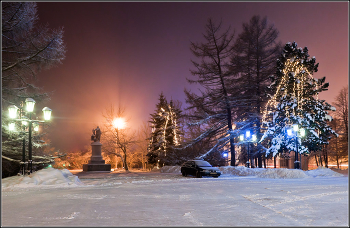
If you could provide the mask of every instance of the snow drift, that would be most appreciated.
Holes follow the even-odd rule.
[[[345,176],[332,170],[324,167],[320,167],[314,170],[303,171],[303,170],[298,169],[276,168],[278,169],[254,168],[247,168],[243,166],[235,166],[237,167],[229,166],[219,167],[219,168],[223,175],[244,176],[256,176],[260,178],[284,179],[308,178],[309,177],[318,177],[322,176],[326,177],[330,177]],[[180,173],[181,167],[179,166],[165,166],[160,169],[160,172],[165,173]]]
[[[38,185],[53,186],[57,187],[58,186],[62,187],[67,186],[71,186],[84,185],[77,176],[73,175],[69,170],[65,169],[61,170],[52,168],[43,169],[33,173],[28,176],[14,176],[2,179],[2,188],[13,187],[17,187],[22,188],[38,186]]]

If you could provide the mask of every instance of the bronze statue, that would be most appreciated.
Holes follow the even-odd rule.
[[[101,130],[100,129],[98,125],[96,129],[92,129],[93,135],[92,133],[91,140],[93,140],[94,142],[99,141],[100,141],[101,134]]]

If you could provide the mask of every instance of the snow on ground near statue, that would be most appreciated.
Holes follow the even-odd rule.
[[[14,187],[17,188],[40,187],[44,186],[49,187],[65,187],[69,186],[71,187],[78,186],[83,184],[78,177],[72,174],[69,170],[65,169],[61,170],[52,168],[43,169],[33,173],[31,175],[21,176],[14,176],[2,179],[2,189],[6,189]]]
[[[334,172],[329,169],[323,168],[307,171],[288,169],[271,169],[236,167],[220,167],[223,174],[218,178],[196,178],[191,176],[183,177],[180,172],[180,167],[164,167],[156,172],[85,173],[81,172],[74,176],[69,170],[59,170],[51,168],[38,171],[29,176],[23,177],[19,176],[2,179],[2,226],[28,226],[97,227],[106,226],[110,227],[137,226],[149,227],[158,226],[207,226],[211,227],[224,226],[263,226],[272,227],[321,226],[328,227],[349,225],[349,214],[348,177]]]
[[[331,170],[331,169],[320,167],[314,170],[305,171],[298,169],[291,169],[281,168],[277,169],[255,168],[247,168],[243,166],[231,167],[233,166],[227,166],[223,167],[219,167],[219,168],[223,175],[244,176],[256,176],[260,178],[286,179],[304,178],[324,176],[325,177],[331,177],[344,176],[344,175]],[[181,166],[165,166],[160,169],[160,172],[165,173],[181,173]]]

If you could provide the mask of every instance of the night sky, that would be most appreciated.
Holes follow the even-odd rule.
[[[49,24],[50,28],[64,27],[64,39],[67,49],[66,58],[61,65],[41,72],[38,77],[38,84],[47,92],[53,91],[50,101],[44,104],[53,110],[53,122],[48,134],[53,146],[62,152],[79,149],[90,144],[91,130],[99,125],[103,132],[103,121],[102,112],[113,104],[116,108],[120,105],[126,107],[126,116],[130,118],[129,125],[134,131],[144,122],[149,120],[150,114],[154,112],[159,96],[162,91],[168,100],[172,99],[181,101],[186,108],[184,87],[197,91],[198,86],[190,86],[186,79],[192,77],[189,70],[194,69],[190,59],[196,60],[190,50],[190,42],[202,42],[207,20],[210,16],[215,22],[223,21],[223,30],[231,26],[237,36],[242,30],[242,22],[248,23],[253,15],[267,16],[269,22],[274,24],[280,33],[278,40],[284,43],[296,41],[299,47],[308,47],[310,56],[315,56],[319,66],[319,71],[313,75],[316,79],[326,76],[326,82],[330,83],[329,90],[320,94],[320,98],[332,103],[341,88],[348,85],[348,14],[349,6],[347,2],[198,2],[106,2],[102,3],[98,2],[39,2],[38,7],[39,24]]]

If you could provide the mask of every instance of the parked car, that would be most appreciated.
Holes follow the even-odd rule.
[[[200,178],[203,176],[211,176],[216,178],[220,176],[221,174],[220,170],[216,167],[213,167],[209,162],[202,160],[190,160],[183,163],[183,165],[181,167],[181,172],[183,176],[192,175],[198,178]]]

